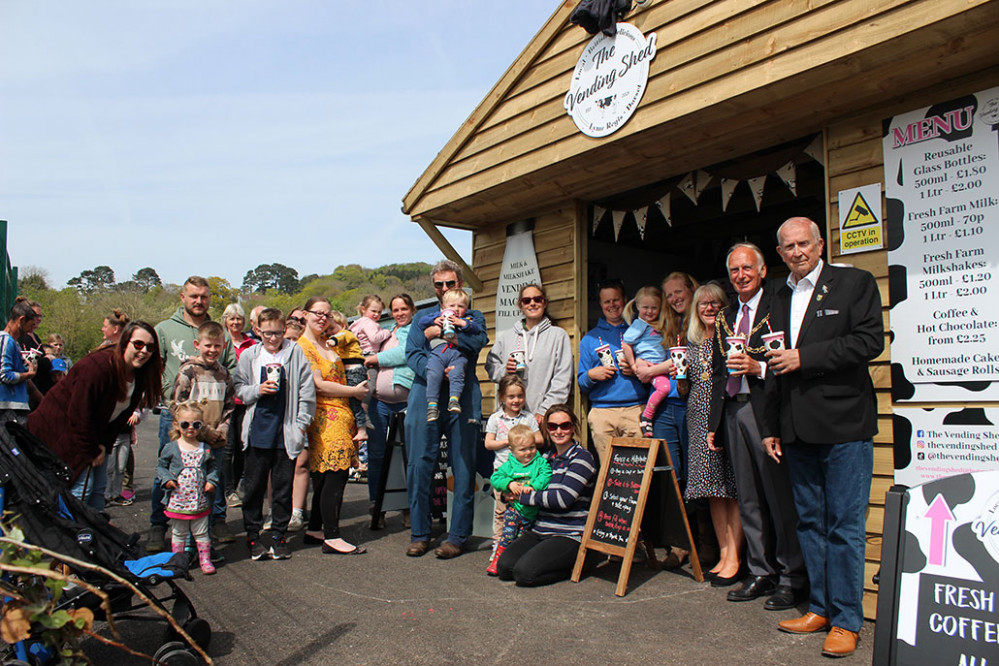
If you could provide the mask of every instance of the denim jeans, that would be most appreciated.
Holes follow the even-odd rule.
[[[105,493],[107,477],[106,472],[106,465],[93,466],[89,465],[80,473],[70,490],[72,494],[91,507],[99,511],[103,511],[105,504]]]
[[[369,405],[368,417],[372,425],[372,429],[368,433],[368,486],[369,502],[374,503],[381,489],[382,464],[384,460],[387,443],[388,428],[392,420],[393,415],[405,409],[407,403],[386,403],[376,398]]]
[[[680,489],[684,489],[687,476],[688,454],[688,430],[686,416],[687,406],[685,401],[671,398],[664,401],[661,408],[655,418],[653,426],[653,438],[666,440]],[[663,464],[662,460],[657,463]]]
[[[798,537],[804,557],[811,589],[809,610],[821,616],[829,618],[832,625],[858,633],[863,623],[863,585],[866,529],[865,520],[873,469],[873,440],[861,440],[829,445],[815,445],[803,443],[784,444],[783,451],[787,461],[798,517]]]
[[[161,526],[166,527],[168,521],[164,514],[163,493],[159,479],[154,476],[151,493],[151,509],[150,522],[151,526]],[[171,440],[169,436],[173,421],[173,417],[170,409],[163,409],[160,413],[159,429],[158,436],[159,440],[157,454],[157,460],[162,452],[163,447]]]
[[[465,390],[461,397],[462,413],[452,413],[442,409],[438,421],[428,423],[426,419],[427,395],[426,385],[417,380],[410,391],[405,422],[405,435],[408,458],[407,472],[409,501],[411,513],[411,541],[429,540],[431,531],[431,483],[439,449],[440,433],[446,433],[449,443],[450,463],[454,476],[454,498],[451,509],[449,541],[461,547],[472,532],[475,473],[475,452],[478,441],[479,423],[469,417],[479,411],[472,404],[477,391]]]

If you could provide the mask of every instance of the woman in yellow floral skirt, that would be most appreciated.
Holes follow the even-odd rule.
[[[305,303],[306,328],[297,342],[312,366],[316,389],[316,415],[307,431],[309,450],[309,466],[313,482],[313,497],[311,513],[304,543],[322,543],[322,552],[328,554],[363,554],[365,548],[350,543],[341,538],[339,526],[340,511],[350,467],[357,465],[356,446],[353,437],[356,431],[355,421],[348,402],[349,398],[363,398],[367,392],[367,382],[353,387],[346,386],[344,367],[338,355],[325,344],[326,339],[323,333],[332,310],[330,302],[326,298],[314,297]]]

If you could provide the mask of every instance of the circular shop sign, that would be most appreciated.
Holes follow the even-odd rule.
[[[634,25],[618,22],[616,36],[597,35],[588,43],[575,68],[570,89],[564,100],[564,107],[582,133],[592,137],[605,137],[620,129],[634,113],[644,93],[648,78],[650,62],[656,55],[656,33],[649,34],[648,40]]]

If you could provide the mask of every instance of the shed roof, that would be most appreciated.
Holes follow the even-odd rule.
[[[403,210],[415,219],[462,228],[479,228],[531,215],[572,199],[597,200],[708,164],[715,163],[821,130],[826,124],[943,81],[999,66],[999,0],[968,0],[962,3],[916,0],[655,0],[625,17],[644,33],[657,32],[658,54],[652,64],[647,90],[637,112],[621,130],[601,140],[582,135],[561,106],[575,66],[590,35],[569,23],[575,0],[565,0],[405,195]]]

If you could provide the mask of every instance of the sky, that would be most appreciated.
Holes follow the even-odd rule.
[[[219,275],[238,288],[246,272],[263,263],[283,263],[302,274],[328,274],[341,264],[379,265],[413,261],[435,261],[442,256],[421,229],[401,212],[402,197],[556,9],[558,0],[524,0],[514,3],[479,0],[383,0],[358,4],[324,0],[263,1],[0,0],[0,219],[8,221],[8,253],[15,266],[44,268],[53,287],[98,265],[109,265],[122,282],[142,267],[153,266],[164,282],[181,283],[189,274]],[[467,261],[471,258],[471,234],[459,231],[444,233]]]

